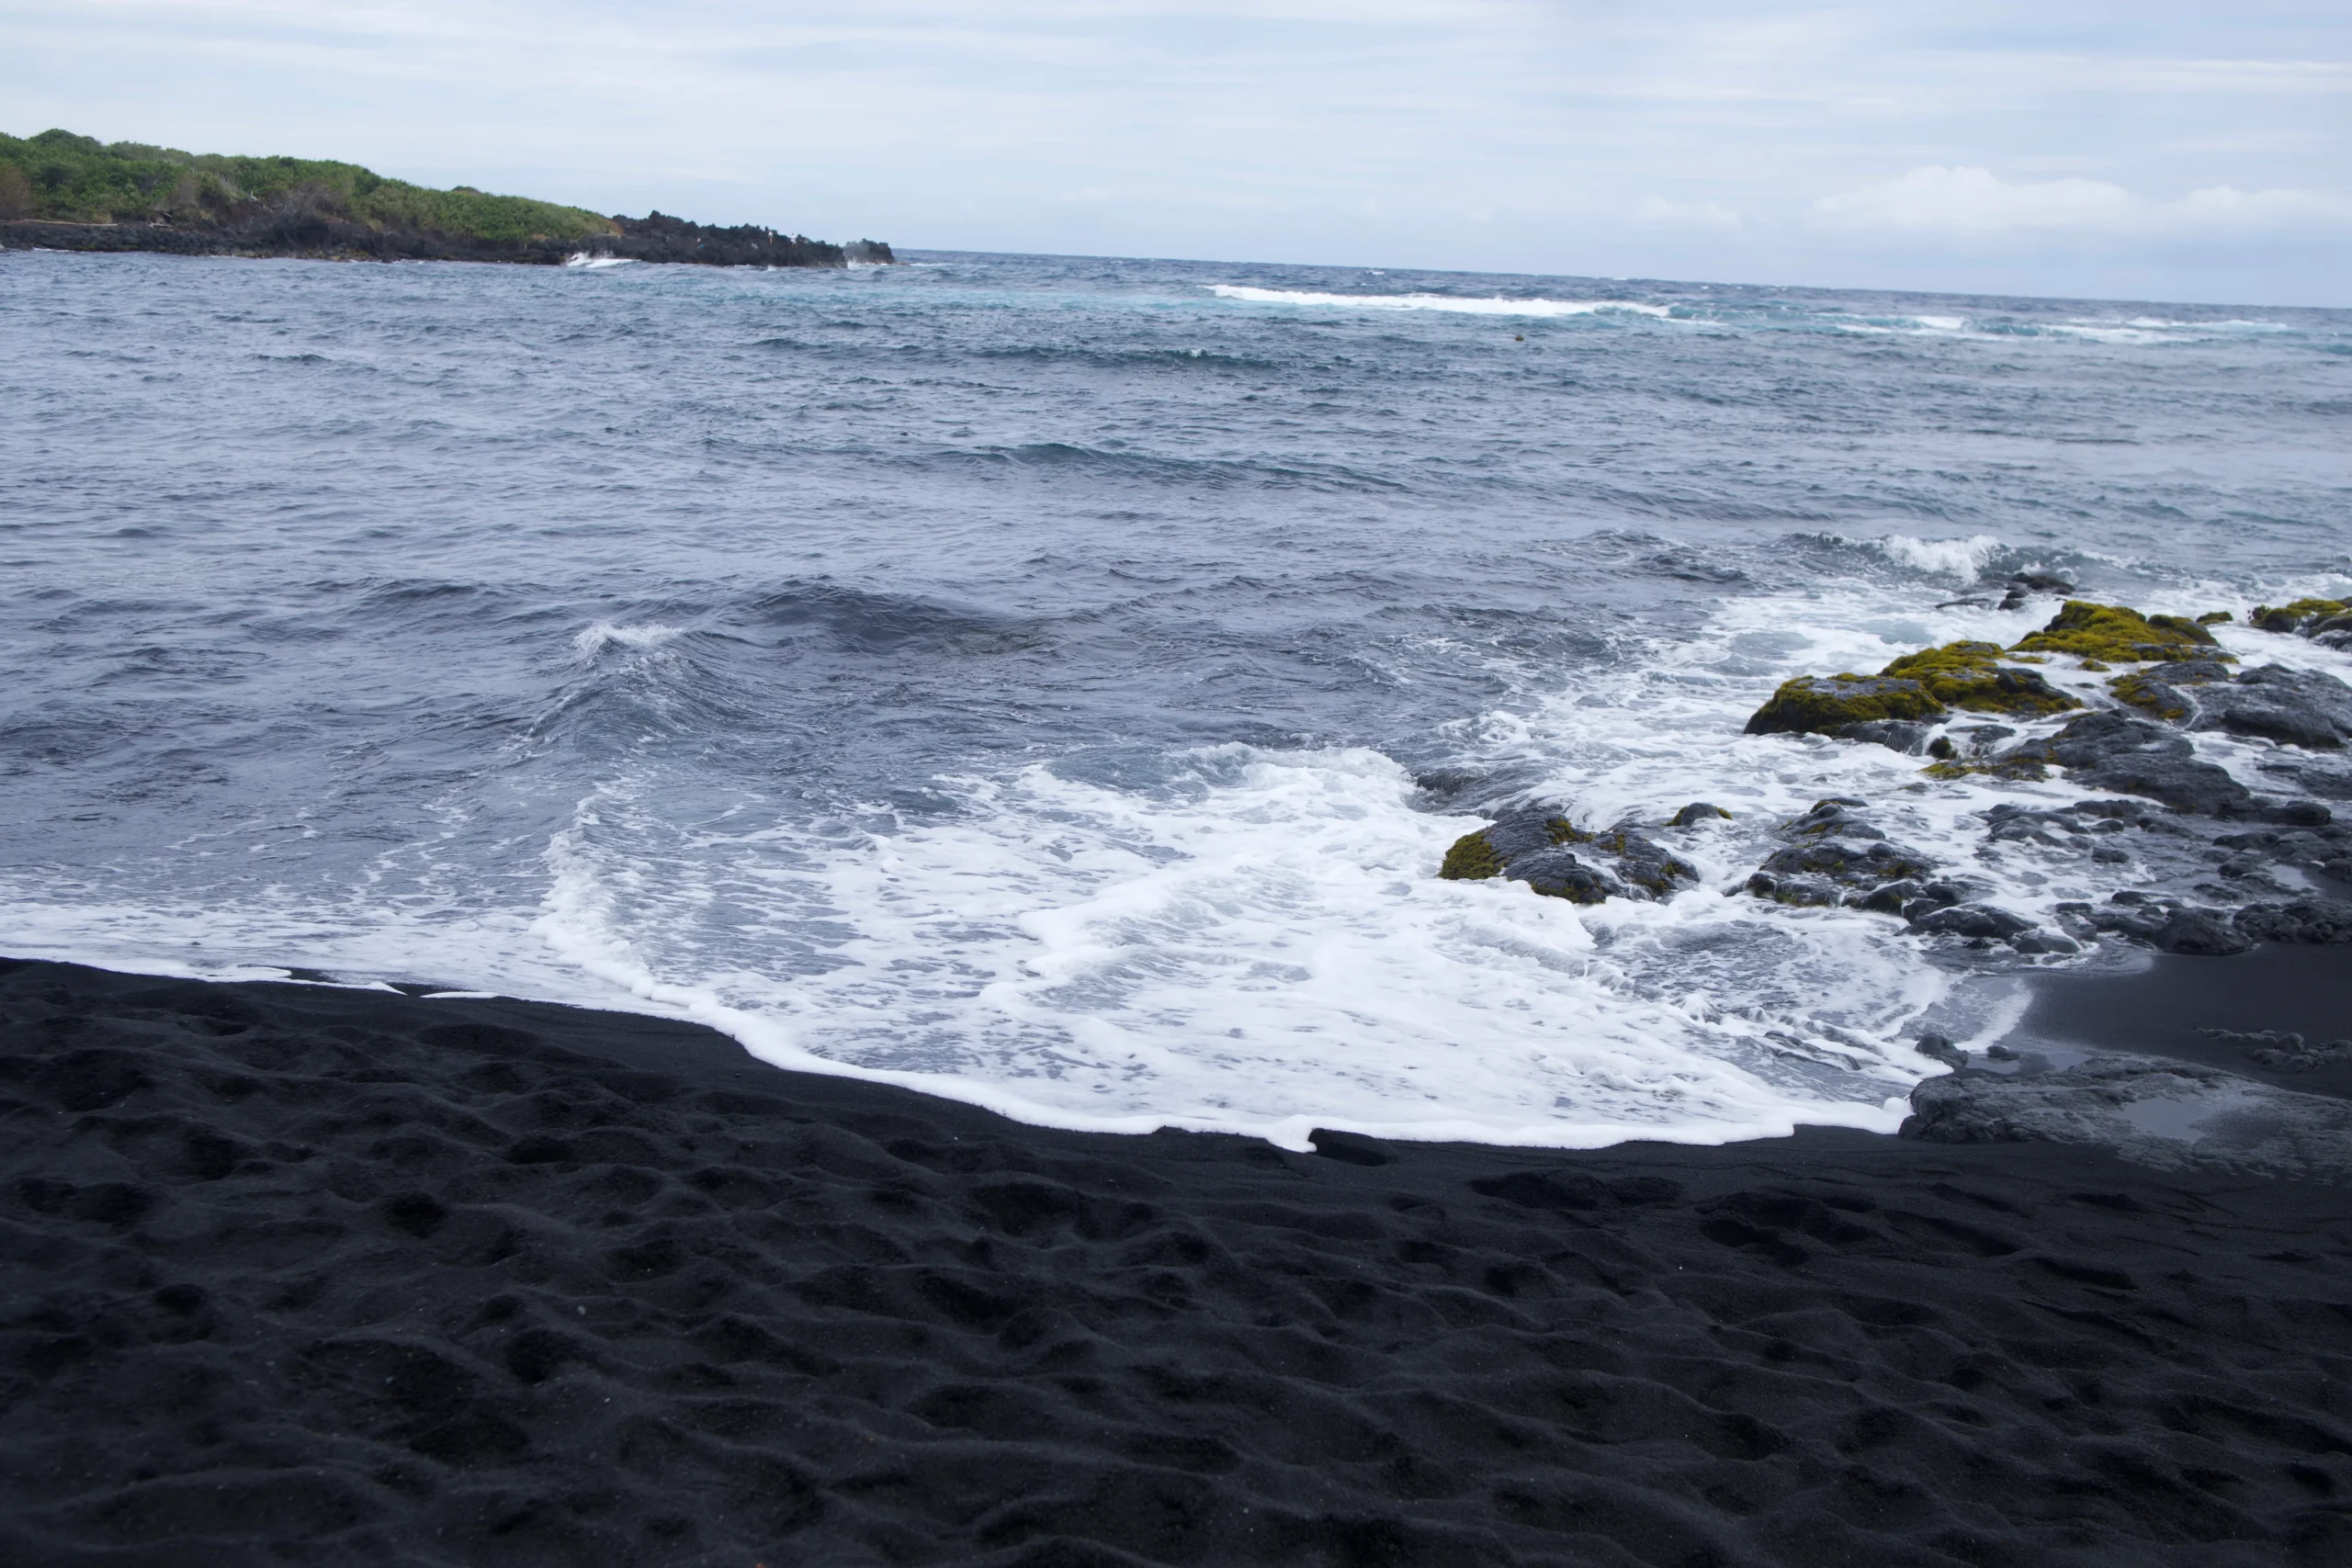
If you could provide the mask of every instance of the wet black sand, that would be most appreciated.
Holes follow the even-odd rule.
[[[2017,1033],[2103,1049],[2173,1056],[2227,1070],[2294,1090],[2352,1098],[2352,1051],[2314,1071],[2277,1071],[2252,1058],[2243,1045],[2209,1032],[2290,1031],[2316,1044],[2352,1036],[2352,947],[2338,945],[2266,945],[2226,958],[2148,953],[2132,974],[2059,972],[2037,978],[2033,1001]]]
[[[2036,1144],[1953,1147],[1828,1133],[1718,1149],[1629,1146],[1593,1155],[1329,1141],[1321,1156],[1196,1134],[1130,1139],[1044,1132],[906,1092],[772,1071],[695,1028],[555,1008],[278,986],[213,987],[23,963],[0,973],[1,1561],[11,1563],[1412,1564],[2339,1564],[2352,1560],[2352,1194],[2315,1185],[2154,1172],[2085,1148]]]

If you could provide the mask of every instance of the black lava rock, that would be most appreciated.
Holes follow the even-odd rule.
[[[2178,810],[2211,816],[2249,816],[2257,809],[2253,793],[2220,766],[2196,759],[2191,742],[2157,722],[2109,711],[2082,715],[2048,740],[2032,742],[2002,754],[2002,760],[2013,762],[2050,761],[2070,768],[2080,784],[2154,798]]]
[[[1926,755],[1935,727],[1927,723],[1896,719],[1880,719],[1846,724],[1832,732],[1835,738],[1879,744],[1906,755]]]
[[[1915,930],[1928,933],[2003,941],[2033,930],[2034,922],[2009,910],[1980,903],[1963,903],[1928,912],[1911,922]]]
[[[2215,911],[2197,908],[2183,908],[2173,914],[2154,933],[2153,939],[2159,950],[2172,953],[2204,956],[2227,956],[2248,951],[2254,944]]]
[[[2200,711],[2198,728],[2219,728],[2233,734],[2268,739],[2309,749],[2340,749],[2352,736],[2352,687],[2324,671],[2290,670],[2274,664],[2246,671],[2229,684],[2206,687],[2196,694]]]
[[[2237,931],[2254,941],[2304,943],[2352,943],[2352,903],[2321,897],[2310,897],[2286,901],[2252,904],[2239,911],[2234,921]]]

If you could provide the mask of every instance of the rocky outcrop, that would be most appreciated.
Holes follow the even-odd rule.
[[[1869,740],[1917,754],[1927,747],[1925,725],[1947,718],[1954,709],[2033,718],[2080,707],[2080,703],[2052,686],[2039,671],[2003,662],[2003,650],[1990,643],[1959,642],[1899,657],[1873,677],[1844,672],[1827,677],[1802,676],[1785,682],[1747,724],[1746,734],[1811,733]]]
[[[2336,1181],[2352,1180],[2352,1103],[2264,1085],[2232,1073],[2190,1063],[2109,1055],[2096,1056],[2061,1070],[1999,1072],[1969,1067],[1923,1081],[1911,1092],[1911,1112],[1899,1130],[1903,1137],[1948,1144],[2043,1142],[2100,1145],[2140,1164],[2174,1170],[2202,1168]]]
[[[2235,673],[2216,661],[2199,660],[2130,672],[2109,682],[2118,700],[2162,720],[2314,750],[2340,750],[2352,736],[2352,687],[2326,672],[2266,665]]]
[[[2331,599],[2306,598],[2280,606],[2257,606],[2249,620],[2258,630],[2307,637],[2326,646],[2340,649],[2352,647],[2352,604]]]
[[[2074,903],[2059,905],[2060,917],[2083,936],[2104,933],[2121,936],[2163,952],[2193,956],[2230,956],[2264,942],[2325,944],[2352,943],[2352,903],[2321,897],[2250,903],[2234,910],[2201,905],[2184,898],[2124,890],[2099,904]]]
[[[2038,671],[2001,662],[2007,656],[1995,644],[1963,640],[1903,656],[1887,664],[1882,675],[1918,681],[1929,694],[1950,708],[2034,718],[2081,707],[2081,703],[2051,686]]]
[[[2047,626],[2017,643],[2014,652],[2069,654],[2094,663],[2135,662],[2230,657],[2218,652],[2218,641],[2204,626],[2188,617],[2161,615],[2147,617],[2130,608],[2070,599]]]
[[[2352,943],[2352,902],[2315,897],[2279,902],[2252,904],[2238,911],[2234,922],[2238,930],[2253,940],[2266,942],[2338,944]]]
[[[752,226],[707,227],[655,212],[643,219],[614,217],[607,235],[492,239],[425,229],[373,224],[358,220],[328,193],[300,192],[213,217],[190,217],[168,222],[67,223],[36,220],[0,221],[0,248],[373,260],[435,260],[560,265],[580,255],[662,263],[787,267],[842,267],[851,260],[894,261],[888,245],[865,240],[847,247]]]
[[[2221,1043],[2238,1047],[2253,1064],[2282,1073],[2309,1073],[2352,1061],[2352,1037],[2310,1043],[2301,1032],[2276,1030],[2245,1031],[2208,1028],[2198,1031]]]
[[[2007,581],[2000,609],[2010,610],[2019,608],[2036,594],[2065,594],[2075,592],[2075,584],[2064,579],[2048,573],[2021,570],[2011,574]]]
[[[2198,693],[2200,711],[2196,728],[2219,728],[2233,734],[2311,749],[2339,749],[2352,739],[2352,686],[2324,671],[2290,670],[2274,664],[2245,671],[2228,684]]]
[[[1655,900],[1698,882],[1697,869],[1629,823],[1596,831],[1580,830],[1565,813],[1548,807],[1532,807],[1509,814],[1492,825],[1462,837],[1450,848],[1438,874],[1447,880],[1482,880],[1498,877],[1524,883],[1540,894],[1589,906],[1611,897]],[[1696,804],[1677,815],[1677,822],[1702,820]]]
[[[1745,732],[1753,735],[1789,733],[1835,734],[1855,726],[1890,721],[1941,720],[1949,710],[1919,681],[1903,678],[1870,677],[1848,673],[1828,677],[1802,676],[1786,681],[1747,723]]]
[[[2352,741],[2352,686],[2324,672],[2270,665],[2241,670],[2206,628],[2230,617],[2145,615],[2128,608],[2070,600],[2048,624],[2007,651],[1990,642],[1955,642],[1898,657],[1875,675],[1801,676],[1784,682],[1746,725],[1748,734],[1820,734],[1932,758],[1927,776],[2048,781],[2056,775],[2098,793],[2070,804],[2014,801],[1985,807],[1974,859],[1990,870],[2015,854],[2024,887],[2061,878],[2132,884],[2104,900],[2059,904],[2054,920],[1993,901],[1989,883],[1896,840],[1860,798],[1826,798],[1775,830],[1779,842],[1736,886],[1752,897],[1792,907],[1860,909],[1900,919],[1916,936],[1955,947],[2054,956],[2110,938],[2183,955],[2228,956],[2262,942],[2352,942],[2352,905],[2313,894],[2332,877],[2352,882],[2352,833],[2320,798],[2352,798],[2352,774],[2293,760],[2298,753],[2342,753]],[[1632,822],[1597,832],[1579,829],[1564,811],[1529,807],[1455,842],[1441,874],[1459,880],[1502,876],[1575,902],[1667,897],[1698,879],[1690,864]],[[2136,665],[2107,683],[2116,706],[2091,709],[2033,666],[2062,658],[2098,671],[2112,658]],[[2199,755],[2196,736],[2210,731],[2273,744],[2231,754],[2232,768]],[[1708,803],[1690,804],[1660,831],[1685,830],[1727,815]],[[2333,602],[2289,606],[2290,626],[2323,624]]]
[[[2192,742],[2160,723],[2109,710],[2081,715],[2050,739],[2031,741],[2000,754],[1998,761],[2007,763],[2050,763],[2068,768],[2078,784],[2154,799],[2182,811],[2210,816],[2254,816],[2254,794],[2223,768],[2196,758]]]

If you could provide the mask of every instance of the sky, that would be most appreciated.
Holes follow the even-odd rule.
[[[1721,0],[1226,0],[1222,3],[664,0],[0,0],[0,130],[67,130],[191,149],[342,158],[425,185],[464,184],[627,212],[662,211],[922,248],[1127,255],[2224,303],[2352,306],[2352,4],[2345,0],[1785,4]]]

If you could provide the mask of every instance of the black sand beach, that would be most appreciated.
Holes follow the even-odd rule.
[[[1590,1155],[1326,1139],[1315,1156],[1219,1136],[1062,1134],[899,1090],[772,1070],[695,1027],[555,1007],[279,985],[207,986],[24,961],[1,975],[6,1353],[0,1557],[12,1563],[987,1564],[2334,1564],[2352,1560],[2352,1205],[2340,1187],[2157,1170],[2075,1145],[1928,1144],[1829,1132],[1717,1149],[1633,1145]]]

